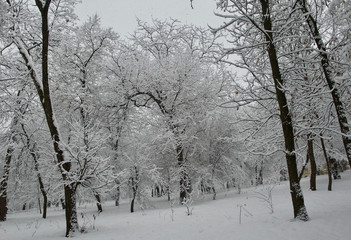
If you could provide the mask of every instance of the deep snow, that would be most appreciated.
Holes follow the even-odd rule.
[[[313,192],[308,189],[308,179],[302,179],[302,185],[307,209],[311,219],[307,222],[292,220],[293,212],[287,181],[274,186],[272,199],[274,212],[272,213],[266,202],[258,198],[258,192],[266,193],[261,187],[242,190],[240,195],[234,190],[220,193],[217,200],[213,201],[210,195],[195,202],[193,206],[193,212],[192,216],[187,216],[185,207],[175,204],[173,215],[170,205],[166,200],[160,199],[154,202],[155,208],[133,213],[128,212],[129,207],[127,202],[116,208],[111,202],[104,206],[104,212],[94,219],[93,215],[97,215],[93,204],[80,209],[79,224],[87,229],[87,233],[77,233],[74,239],[99,240],[135,240],[139,239],[166,240],[180,239],[185,240],[227,240],[231,239],[242,240],[266,239],[275,240],[342,240],[351,239],[350,219],[351,215],[351,171],[342,172],[342,179],[333,181],[333,192],[327,192],[327,176],[317,176],[317,191]],[[50,208],[47,220],[42,219],[38,211],[34,210],[8,214],[8,221],[0,223],[0,240],[35,239],[64,239],[65,227],[64,214],[62,210]],[[242,207],[241,225],[239,219],[240,206]],[[82,211],[86,217],[82,219]]]

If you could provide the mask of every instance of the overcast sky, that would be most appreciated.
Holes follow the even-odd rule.
[[[149,22],[152,18],[163,19],[171,18],[180,20],[183,23],[192,24],[202,26],[218,26],[221,21],[213,13],[216,8],[215,0],[194,0],[193,3],[194,9],[191,9],[190,0],[82,0],[82,3],[78,4],[76,8],[76,11],[81,21],[85,21],[87,17],[96,13],[101,19],[103,27],[111,27],[118,33],[123,36],[133,32],[136,28],[136,18]]]

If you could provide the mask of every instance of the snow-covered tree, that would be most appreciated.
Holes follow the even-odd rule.
[[[225,49],[223,49],[221,59],[226,59],[228,55],[237,54],[240,60],[234,60],[234,65],[239,66],[248,70],[255,85],[247,85],[249,89],[248,91],[251,96],[253,91],[257,93],[262,93],[265,95],[257,95],[250,101],[257,102],[261,100],[271,101],[275,98],[278,104],[275,104],[277,110],[271,110],[273,114],[267,120],[278,115],[283,130],[284,148],[289,176],[291,194],[294,210],[294,217],[308,221],[308,217],[298,179],[297,162],[295,148],[295,143],[292,113],[290,109],[289,101],[286,88],[288,79],[284,77],[280,63],[279,41],[284,38],[289,25],[289,21],[278,21],[281,17],[282,10],[284,6],[284,2],[279,4],[274,1],[243,1],[225,0],[223,1],[218,1],[218,7],[223,11],[216,14],[228,20],[223,25],[213,30],[217,32],[221,31],[228,35],[230,42],[235,44]]]

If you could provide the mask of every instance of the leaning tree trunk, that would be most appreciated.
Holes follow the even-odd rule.
[[[299,6],[304,15],[309,28],[319,50],[319,53],[321,57],[321,65],[326,80],[332,96],[338,119],[340,128],[342,134],[342,138],[347,157],[351,168],[351,142],[349,125],[347,120],[346,113],[341,97],[340,93],[332,76],[332,71],[327,51],[326,46],[318,29],[317,22],[313,17],[306,4],[306,0],[297,0],[296,2]]]
[[[316,170],[316,165],[313,148],[313,140],[309,135],[308,140],[308,155],[309,155],[311,171],[310,176],[310,189],[313,191],[317,190],[316,189],[316,174],[317,168]]]
[[[272,24],[270,14],[269,0],[260,0],[262,8],[262,13],[266,40],[268,49],[267,49],[272,72],[276,93],[278,103],[280,112],[280,118],[282,126],[284,138],[287,165],[289,177],[290,187],[290,191],[293,205],[294,213],[294,218],[297,218],[301,220],[306,221],[309,219],[305,205],[303,196],[298,177],[297,164],[296,160],[295,147],[294,134],[291,116],[283,87],[283,80],[280,71],[277,54],[273,40],[272,28]]]

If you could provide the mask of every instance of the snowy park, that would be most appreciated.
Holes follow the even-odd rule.
[[[308,179],[302,179],[302,186],[309,215],[311,219],[307,222],[292,219],[292,210],[289,193],[288,182],[282,182],[274,187],[272,191],[272,207],[262,198],[259,192],[267,196],[267,186],[243,189],[239,195],[236,189],[219,193],[217,200],[212,200],[210,196],[204,196],[193,203],[192,207],[192,215],[188,216],[186,207],[175,203],[173,207],[166,199],[157,199],[153,204],[153,208],[142,210],[138,209],[135,213],[129,213],[129,202],[124,202],[118,207],[108,202],[99,216],[95,206],[90,205],[78,207],[80,225],[85,229],[85,233],[76,233],[73,239],[98,240],[115,240],[119,239],[132,240],[140,239],[149,240],[177,239],[204,240],[216,239],[220,240],[237,239],[253,240],[264,239],[291,240],[301,239],[316,240],[347,240],[351,234],[351,229],[348,224],[351,212],[351,207],[348,200],[351,196],[350,186],[351,182],[351,171],[342,173],[342,179],[333,182],[333,191],[327,191],[328,176],[317,176],[318,191],[309,191]],[[7,221],[0,223],[0,233],[1,239],[22,240],[34,239],[41,240],[51,239],[53,240],[64,239],[65,222],[63,210],[53,208],[49,210],[47,219],[42,219],[37,209],[9,214]]]
[[[228,239],[327,240],[345,240],[350,238],[351,152],[351,0],[313,0],[143,0],[125,1],[103,0],[0,0],[0,240],[73,238],[77,239],[224,240]]]

